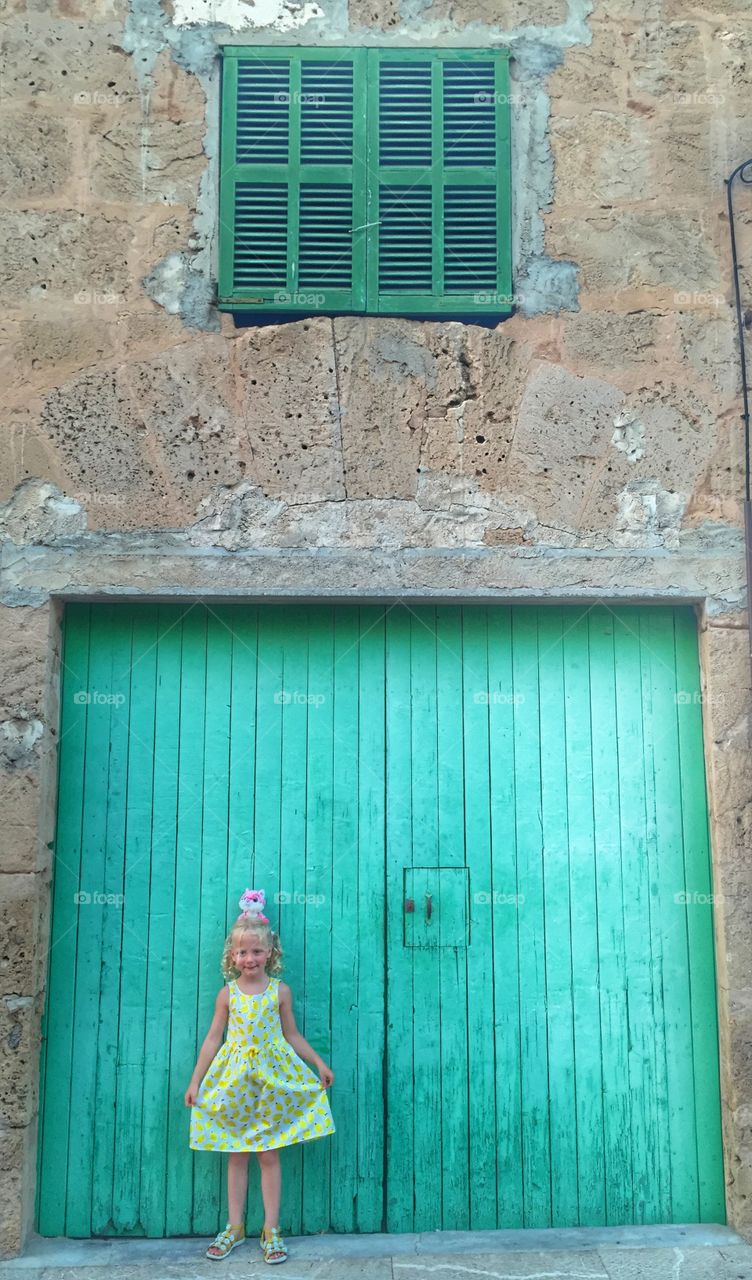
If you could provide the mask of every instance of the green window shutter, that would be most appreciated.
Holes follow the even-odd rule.
[[[369,49],[369,199],[368,310],[385,314],[439,315],[506,314],[512,311],[509,92],[508,55],[506,51]]]
[[[366,67],[364,50],[230,47],[224,50],[222,96],[219,263],[219,304],[223,309],[264,313],[271,311],[308,314],[365,310],[365,236],[357,230],[365,221],[365,119],[358,105],[365,99]]]
[[[219,306],[233,311],[421,315],[501,315],[512,311],[510,150],[508,50],[327,49],[226,47],[223,67]]]

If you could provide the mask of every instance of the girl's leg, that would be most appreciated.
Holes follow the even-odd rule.
[[[230,1152],[229,1156],[228,1171],[228,1205],[229,1221],[232,1226],[245,1225],[245,1209],[247,1196],[249,1152]]]
[[[256,1152],[259,1161],[262,1195],[265,1213],[264,1228],[266,1233],[270,1227],[279,1227],[279,1216],[281,1193],[281,1168],[279,1150]]]

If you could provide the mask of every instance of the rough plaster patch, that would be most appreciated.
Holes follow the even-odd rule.
[[[6,539],[18,545],[28,542],[54,542],[56,538],[85,530],[87,526],[86,516],[80,504],[74,499],[66,496],[53,484],[30,478],[19,485],[6,503],[0,504],[0,539]]]
[[[636,462],[644,456],[643,442],[645,433],[643,424],[633,415],[626,413],[618,416],[614,419],[615,430],[612,437],[612,444],[619,450],[625,453],[629,462]]]
[[[0,723],[0,762],[5,765],[16,766],[24,766],[34,758],[36,744],[44,735],[44,726],[40,720],[11,719]]]
[[[217,312],[213,305],[213,295],[211,283],[195,261],[185,252],[172,252],[154,266],[143,280],[145,290],[149,297],[171,314],[179,315],[186,325],[208,331],[220,331],[220,322]]]
[[[174,0],[174,11],[173,22],[178,26],[194,24],[223,24],[237,31],[269,26],[281,31],[287,31],[303,25],[313,18],[323,16],[323,11],[316,3],[300,3],[295,0]]]
[[[690,495],[666,490],[655,481],[645,480],[635,482],[627,486],[619,496],[619,509],[615,525],[614,540],[617,546],[628,547],[664,546],[670,549],[677,549],[680,544],[680,529],[682,517]]]

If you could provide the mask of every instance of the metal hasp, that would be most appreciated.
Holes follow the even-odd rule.
[[[737,167],[726,181],[736,310],[742,379],[745,467],[745,495],[744,500],[747,607],[750,644],[750,659],[752,663],[752,505],[750,489],[750,391],[746,353],[746,341],[747,319],[742,307],[740,284],[740,267],[738,258],[733,197],[733,187],[736,179],[748,186],[752,186],[752,157]]]

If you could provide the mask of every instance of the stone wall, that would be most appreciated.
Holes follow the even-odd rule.
[[[751,153],[752,0],[382,0],[264,0],[5,0],[0,96],[0,272],[6,282],[2,374],[5,396],[0,485],[3,554],[0,638],[4,673],[0,773],[5,809],[0,1069],[3,1073],[0,1156],[9,1191],[0,1207],[0,1249],[17,1252],[31,1224],[40,1015],[44,999],[54,784],[55,689],[60,600],[69,595],[369,594],[491,598],[692,600],[702,616],[704,678],[715,697],[706,716],[716,884],[725,897],[716,912],[729,1219],[752,1227],[752,1027],[748,706],[749,678],[741,507],[744,458],[723,178]],[[313,317],[284,325],[238,330],[212,307],[216,255],[217,41],[510,45],[514,54],[515,316],[495,328],[397,319]],[[738,197],[745,296],[752,301],[752,193]]]

